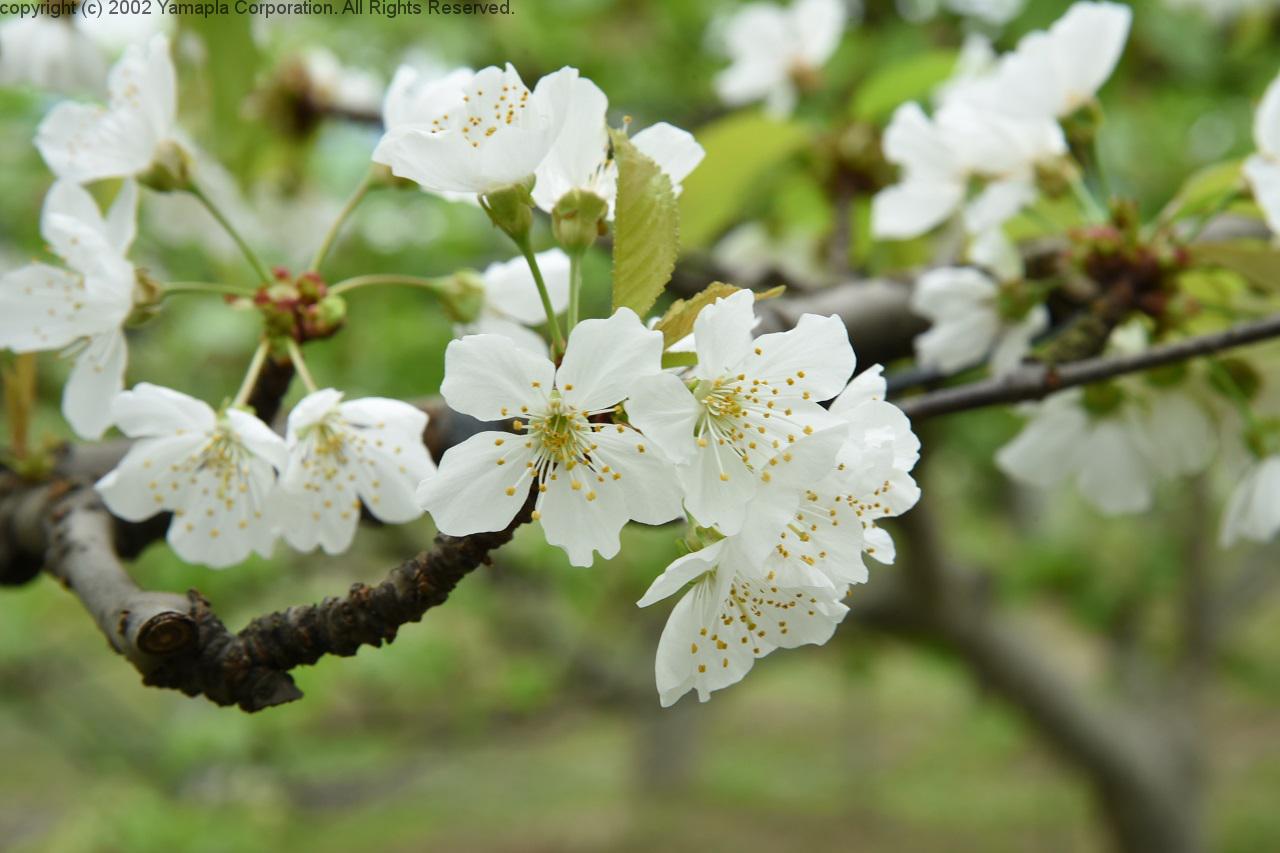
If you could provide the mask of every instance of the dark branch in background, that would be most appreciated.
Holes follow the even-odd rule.
[[[898,405],[913,420],[995,405],[1040,399],[1059,390],[1100,381],[1274,338],[1280,337],[1280,313],[1257,321],[1242,324],[1226,330],[1154,347],[1138,354],[1123,356],[1102,356],[1059,365],[1025,364],[1006,376],[930,392],[898,401]]]
[[[993,600],[992,581],[981,573],[951,565],[929,506],[918,505],[897,522],[904,553],[897,572],[878,578],[874,586],[853,591],[850,618],[862,627],[913,642],[937,646],[954,654],[979,685],[1013,707],[1068,762],[1087,777],[1121,850],[1181,853],[1200,849],[1197,801],[1200,758],[1180,706],[1168,696],[1151,702],[1106,700],[1067,674],[1061,662],[1027,639],[1025,626],[1012,624]]]
[[[270,425],[275,420],[292,381],[295,371],[292,362],[287,356],[281,360],[271,356],[267,358],[250,394],[247,402],[261,420]]]

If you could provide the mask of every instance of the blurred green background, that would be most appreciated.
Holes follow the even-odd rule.
[[[306,700],[253,716],[140,686],[135,671],[112,653],[75,600],[46,579],[0,594],[0,849],[17,851],[490,850],[1097,850],[1107,844],[1083,782],[942,650],[897,645],[845,624],[828,646],[771,655],[742,683],[699,705],[690,697],[662,712],[652,683],[652,658],[666,612],[632,604],[675,553],[672,530],[628,530],[618,559],[577,570],[527,528],[420,625],[407,626],[393,645],[296,672]],[[852,126],[880,127],[899,101],[922,96],[947,73],[966,31],[981,29],[1007,49],[1023,31],[1049,23],[1066,5],[1035,1],[1003,29],[947,12],[908,20],[892,2],[869,2],[826,70],[825,84],[783,129],[717,106],[710,80],[724,62],[707,44],[708,26],[733,3],[513,0],[515,15],[489,18],[330,18],[174,20],[184,123],[204,150],[227,167],[253,242],[275,263],[298,267],[367,165],[377,126],[318,114],[342,98],[296,73],[305,51],[320,48],[386,82],[402,58],[478,66],[511,60],[528,80],[570,63],[609,93],[613,120],[668,121],[696,132],[711,151],[683,201],[689,257],[697,261],[733,224],[754,219],[824,264],[834,222],[827,173],[833,141]],[[925,495],[942,519],[955,560],[991,571],[997,599],[1016,615],[1029,638],[1068,658],[1081,677],[1108,681],[1107,650],[1115,624],[1138,601],[1147,617],[1141,643],[1158,655],[1171,644],[1177,578],[1187,553],[1216,528],[1191,487],[1167,488],[1156,512],[1138,519],[1103,520],[1064,493],[1045,503],[1016,491],[992,468],[992,452],[1018,428],[1010,412],[990,411],[938,421],[924,435],[933,457]],[[1251,109],[1280,65],[1280,18],[1263,5],[1225,19],[1156,0],[1139,4],[1127,56],[1105,92],[1104,157],[1113,186],[1155,212],[1197,168],[1249,153]],[[1260,605],[1232,632],[1206,708],[1212,849],[1280,850],[1280,601]],[[433,532],[429,520],[363,533],[351,553],[338,558],[286,552],[220,573],[181,564],[159,543],[134,566],[142,585],[179,591],[197,586],[233,629],[258,613],[339,593],[425,546]],[[348,329],[307,351],[317,380],[353,395],[428,396],[437,390],[450,326],[427,293],[381,289],[352,294]],[[438,275],[511,256],[480,210],[402,190],[369,200],[332,257],[331,280],[372,271]],[[257,336],[257,318],[193,295],[172,300],[161,318],[133,334],[129,381],[158,381],[215,403],[235,390]],[[29,140],[52,95],[0,88],[0,255],[15,262],[39,253],[38,210],[50,180]],[[166,280],[245,280],[242,263],[189,207],[147,193],[134,258]],[[847,264],[878,273],[917,262],[924,245],[870,246],[865,237],[867,196],[856,197]],[[56,406],[66,365],[42,355],[40,434],[69,438]],[[608,257],[599,253],[588,268],[589,305],[607,305]],[[1221,573],[1276,553],[1245,548],[1213,557]]]

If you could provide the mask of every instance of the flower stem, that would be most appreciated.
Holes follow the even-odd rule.
[[[262,262],[224,214],[204,191],[192,180],[187,187],[188,191],[203,205],[237,245],[251,266],[261,282],[270,281],[272,277]]]
[[[534,279],[544,311],[546,315],[552,341],[553,354],[563,354],[565,350],[565,342],[541,272],[529,242],[527,238],[520,240],[513,237],[529,267]]]
[[[373,185],[373,172],[369,171],[363,178],[346,202],[327,232],[311,261],[309,269],[313,271],[318,271],[326,258],[343,226],[371,189]]]
[[[253,388],[264,365],[269,352],[269,342],[264,338],[255,351],[243,381],[231,405],[235,407],[245,406],[252,393]]]
[[[251,289],[208,282],[170,282],[163,286],[162,298],[172,295],[195,293],[204,293],[225,296],[239,296],[252,297],[255,293]]]
[[[20,462],[26,459],[29,453],[29,430],[36,394],[36,353],[23,353],[15,356],[11,365],[5,365],[0,375],[3,380],[5,410],[10,426],[10,449],[13,459]]]
[[[298,343],[292,338],[286,338],[286,344],[290,360],[308,392],[315,392],[318,388],[307,367]]]
[[[350,278],[331,286],[328,290],[328,294],[337,294],[363,287],[374,285],[403,285],[423,288],[437,292],[442,292],[448,288],[448,277],[436,278],[428,278],[394,274],[371,274]]]
[[[580,313],[580,294],[582,283],[582,271],[581,267],[583,256],[582,251],[576,251],[569,254],[570,268],[570,286],[567,327],[567,331],[571,332],[578,322]]]

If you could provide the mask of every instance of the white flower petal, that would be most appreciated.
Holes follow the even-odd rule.
[[[485,293],[485,309],[497,316],[509,318],[526,325],[535,326],[546,322],[546,315],[532,273],[523,257],[518,257],[505,262],[492,264],[482,273]],[[538,253],[535,257],[544,280],[553,309],[557,314],[564,311],[568,303],[570,263],[567,255],[561,249],[553,249]]]
[[[278,470],[283,470],[287,462],[288,454],[284,439],[257,417],[244,411],[232,408],[227,410],[224,415],[229,429],[234,438],[253,454],[266,461]]]
[[[1069,392],[1051,397],[1039,406],[1032,418],[1015,438],[998,450],[995,459],[998,467],[1012,478],[1039,487],[1048,487],[1060,482],[1081,465],[1082,442],[1089,429],[1089,419],[1079,404],[1079,394]]]
[[[99,480],[95,487],[112,514],[127,521],[142,521],[173,505],[173,496],[186,491],[188,473],[174,470],[200,449],[208,439],[204,432],[189,432],[185,434],[143,439],[135,442],[116,468]]]
[[[674,462],[684,464],[690,460],[696,448],[694,429],[702,409],[683,382],[677,377],[667,372],[639,378],[632,385],[626,408],[630,421],[653,442]]]
[[[835,399],[829,409],[832,414],[843,415],[855,409],[864,403],[884,399],[887,392],[887,386],[883,374],[883,365],[875,364],[858,373]]]
[[[656,162],[663,172],[670,178],[675,194],[679,195],[682,182],[704,158],[706,152],[691,133],[664,122],[655,124],[636,134],[631,140],[638,150]]]
[[[111,411],[112,421],[125,435],[136,438],[211,431],[215,426],[216,416],[212,408],[202,401],[168,388],[147,383],[139,383],[133,389],[121,392],[112,400]]]
[[[483,432],[446,451],[437,470],[423,479],[416,493],[417,503],[432,516],[437,528],[447,535],[458,536],[502,530],[507,527],[528,498],[530,482],[527,465],[533,455],[520,437],[500,432]]]
[[[1239,480],[1224,509],[1219,543],[1224,549],[1243,539],[1259,542],[1270,541],[1280,530],[1280,457],[1273,455],[1257,462]]]
[[[1255,201],[1262,210],[1268,226],[1273,233],[1280,233],[1280,162],[1254,154],[1245,160],[1243,172],[1252,190]]]
[[[647,607],[678,592],[691,582],[714,569],[721,556],[726,540],[720,540],[698,551],[687,554],[673,561],[655,580],[637,603],[638,607]]]
[[[596,476],[600,482],[592,488],[621,489],[629,518],[644,524],[663,524],[682,516],[682,492],[670,461],[642,435],[632,429],[619,426],[606,426],[595,433],[594,441],[598,448],[594,451],[594,459],[610,467],[610,471],[597,470]]]
[[[562,196],[574,189],[596,190],[595,180],[605,164],[608,148],[608,135],[606,121],[608,99],[594,82],[581,77],[573,82],[565,120],[562,131],[546,157],[537,168],[533,197],[536,205],[549,213]]]
[[[875,195],[872,202],[872,232],[877,239],[909,239],[922,235],[948,219],[957,209],[964,197],[964,186],[957,182],[908,179],[902,183],[885,188]]]
[[[616,556],[621,548],[619,534],[628,519],[625,489],[621,484],[606,479],[598,483],[595,475],[584,466],[577,466],[572,470],[558,469],[545,484],[547,490],[539,495],[538,507],[546,541],[565,550],[572,565],[588,568],[593,562],[593,550],[606,560]]]
[[[856,361],[845,325],[839,317],[803,314],[793,329],[785,332],[767,334],[756,339],[753,350],[746,360],[748,376],[767,382],[785,396],[799,396],[808,391],[812,402],[829,400],[843,391],[855,367]]]
[[[685,506],[701,526],[718,526],[726,535],[739,532],[744,521],[746,505],[755,494],[756,478],[733,449],[719,446],[713,439],[704,447],[698,448],[689,464],[676,467],[676,473],[685,492]]]
[[[138,146],[136,140],[147,131],[142,117],[138,113],[109,111],[102,107],[65,102],[53,108],[38,128],[35,143],[50,170],[59,177],[81,183],[86,183],[110,177],[137,174],[145,170],[151,161],[152,149]]]
[[[111,404],[114,397],[123,390],[127,355],[127,346],[123,332],[117,328],[93,337],[77,358],[63,392],[62,411],[68,422],[79,437],[91,440],[99,439],[111,423]]]
[[[735,618],[730,618],[727,625],[718,621],[727,597],[719,595],[720,585],[713,575],[693,587],[673,608],[659,641],[655,662],[655,677],[662,707],[668,707],[690,690],[697,690],[700,701],[708,701],[711,692],[739,682],[753,666],[756,648],[762,656],[775,647],[769,642],[753,640],[744,624]]]
[[[755,324],[754,305],[754,294],[749,291],[740,290],[727,297],[717,298],[714,303],[702,309],[695,320],[694,337],[698,363],[694,371],[697,376],[708,379],[718,378],[737,365],[750,352],[753,328]]]
[[[445,351],[445,377],[440,391],[451,408],[485,421],[519,417],[527,410],[536,410],[544,406],[555,380],[555,368],[549,360],[531,354],[507,338],[495,335],[472,335],[451,342]]]
[[[30,264],[0,277],[0,346],[19,352],[60,349],[83,337],[103,332],[104,322],[111,323],[110,304],[86,292],[81,276],[62,269],[42,264]],[[116,322],[124,318],[117,313]]]
[[[1131,426],[1118,417],[1105,417],[1096,421],[1082,448],[1076,482],[1082,496],[1106,515],[1118,515],[1145,511],[1151,507],[1153,473],[1149,467]]]
[[[661,369],[662,333],[645,328],[635,313],[627,308],[620,308],[609,319],[591,319],[580,322],[573,330],[566,345],[566,353],[556,374],[556,386],[568,404],[582,411],[599,411],[609,408],[625,399],[633,383],[640,377],[657,374]]]

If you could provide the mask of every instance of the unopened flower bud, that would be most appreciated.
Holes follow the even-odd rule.
[[[300,276],[296,285],[301,298],[308,303],[318,302],[327,295],[327,286],[321,277],[316,272],[308,272]]]
[[[558,242],[570,254],[580,253],[591,247],[603,231],[608,209],[608,203],[596,193],[575,188],[564,195],[556,204],[552,212],[553,231]]]
[[[520,245],[527,241],[533,218],[533,201],[531,195],[533,181],[532,177],[525,182],[512,184],[499,190],[484,194],[481,198],[482,205],[495,225],[506,233]]]
[[[483,278],[473,270],[462,270],[446,279],[439,291],[439,296],[442,306],[453,322],[463,324],[475,322],[478,318],[485,300]]]
[[[333,335],[345,323],[346,311],[346,302],[340,295],[330,295],[325,297],[307,310],[304,332],[308,339],[323,338]]]

